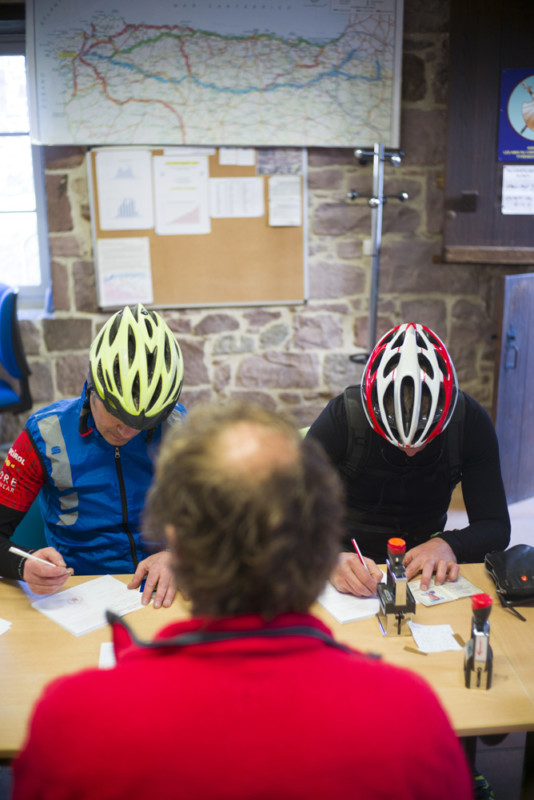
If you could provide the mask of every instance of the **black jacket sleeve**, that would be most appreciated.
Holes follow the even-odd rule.
[[[0,505],[0,575],[6,578],[13,579],[22,579],[22,572],[24,564],[24,559],[17,555],[9,552],[9,548],[12,544],[10,537],[19,523],[25,517],[25,512],[19,511],[8,507]],[[26,550],[29,548],[21,547],[19,548]]]
[[[505,550],[510,540],[510,520],[501,471],[498,441],[494,427],[486,411],[471,397],[465,394],[466,412],[464,427],[463,461],[461,481],[463,496],[469,523],[465,528],[445,532],[440,536],[450,544],[459,562],[478,562],[483,561],[485,554],[494,550]]]

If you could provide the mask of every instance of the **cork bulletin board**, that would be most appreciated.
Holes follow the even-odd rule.
[[[116,239],[118,243],[137,237],[148,242],[152,302],[146,304],[155,307],[188,307],[284,304],[304,303],[307,297],[306,232],[307,228],[306,201],[306,151],[299,148],[261,148],[257,150],[253,165],[220,163],[219,148],[213,148],[208,158],[209,178],[261,178],[263,182],[264,212],[262,216],[221,218],[210,217],[209,232],[198,234],[162,235],[156,232],[156,226],[133,230],[116,228],[111,231],[101,224],[99,206],[99,185],[96,158],[99,147],[88,152],[88,168],[95,260],[98,281],[98,251],[103,241]],[[272,225],[269,218],[269,177],[285,174],[298,176],[300,188],[300,223]],[[164,148],[147,148],[153,157],[164,154]],[[128,294],[126,282],[124,302],[134,302]],[[100,308],[114,308],[113,304],[103,303],[100,297]]]

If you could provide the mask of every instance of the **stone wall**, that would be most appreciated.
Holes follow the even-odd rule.
[[[293,413],[300,425],[310,424],[327,401],[347,384],[359,381],[362,367],[349,359],[350,354],[368,348],[371,212],[365,200],[348,201],[348,191],[370,192],[373,166],[361,166],[350,149],[310,149],[309,154],[309,300],[305,305],[212,309],[175,309],[162,312],[179,339],[185,359],[184,403],[190,407],[199,401],[243,396]],[[400,167],[385,166],[385,192],[408,191],[408,202],[388,201],[384,208],[378,308],[378,335],[400,321],[419,320],[431,326],[447,343],[458,372],[461,385],[487,407],[491,408],[498,322],[500,279],[507,269],[494,266],[450,265],[441,262],[447,113],[448,3],[441,0],[405,0],[401,141],[405,156]],[[54,317],[22,322],[23,338],[32,371],[31,386],[35,407],[79,393],[86,374],[90,341],[106,317],[97,310],[84,148],[46,148],[46,173],[54,306]],[[12,439],[25,420],[4,414],[0,424],[0,442]]]

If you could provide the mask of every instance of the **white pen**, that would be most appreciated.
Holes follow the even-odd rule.
[[[30,553],[26,551],[20,549],[14,546],[9,547],[9,551],[24,558],[36,561],[43,564],[47,566],[51,566],[55,567],[59,565],[57,565],[50,561],[45,560]]]

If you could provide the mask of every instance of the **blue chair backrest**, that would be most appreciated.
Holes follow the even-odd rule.
[[[42,515],[40,510],[39,497],[37,497],[23,519],[19,524],[12,535],[11,540],[13,544],[18,545],[32,549],[39,549],[47,546]]]
[[[12,377],[20,380],[29,374],[20,336],[16,314],[16,303],[17,293],[12,287],[0,283],[0,363]]]

